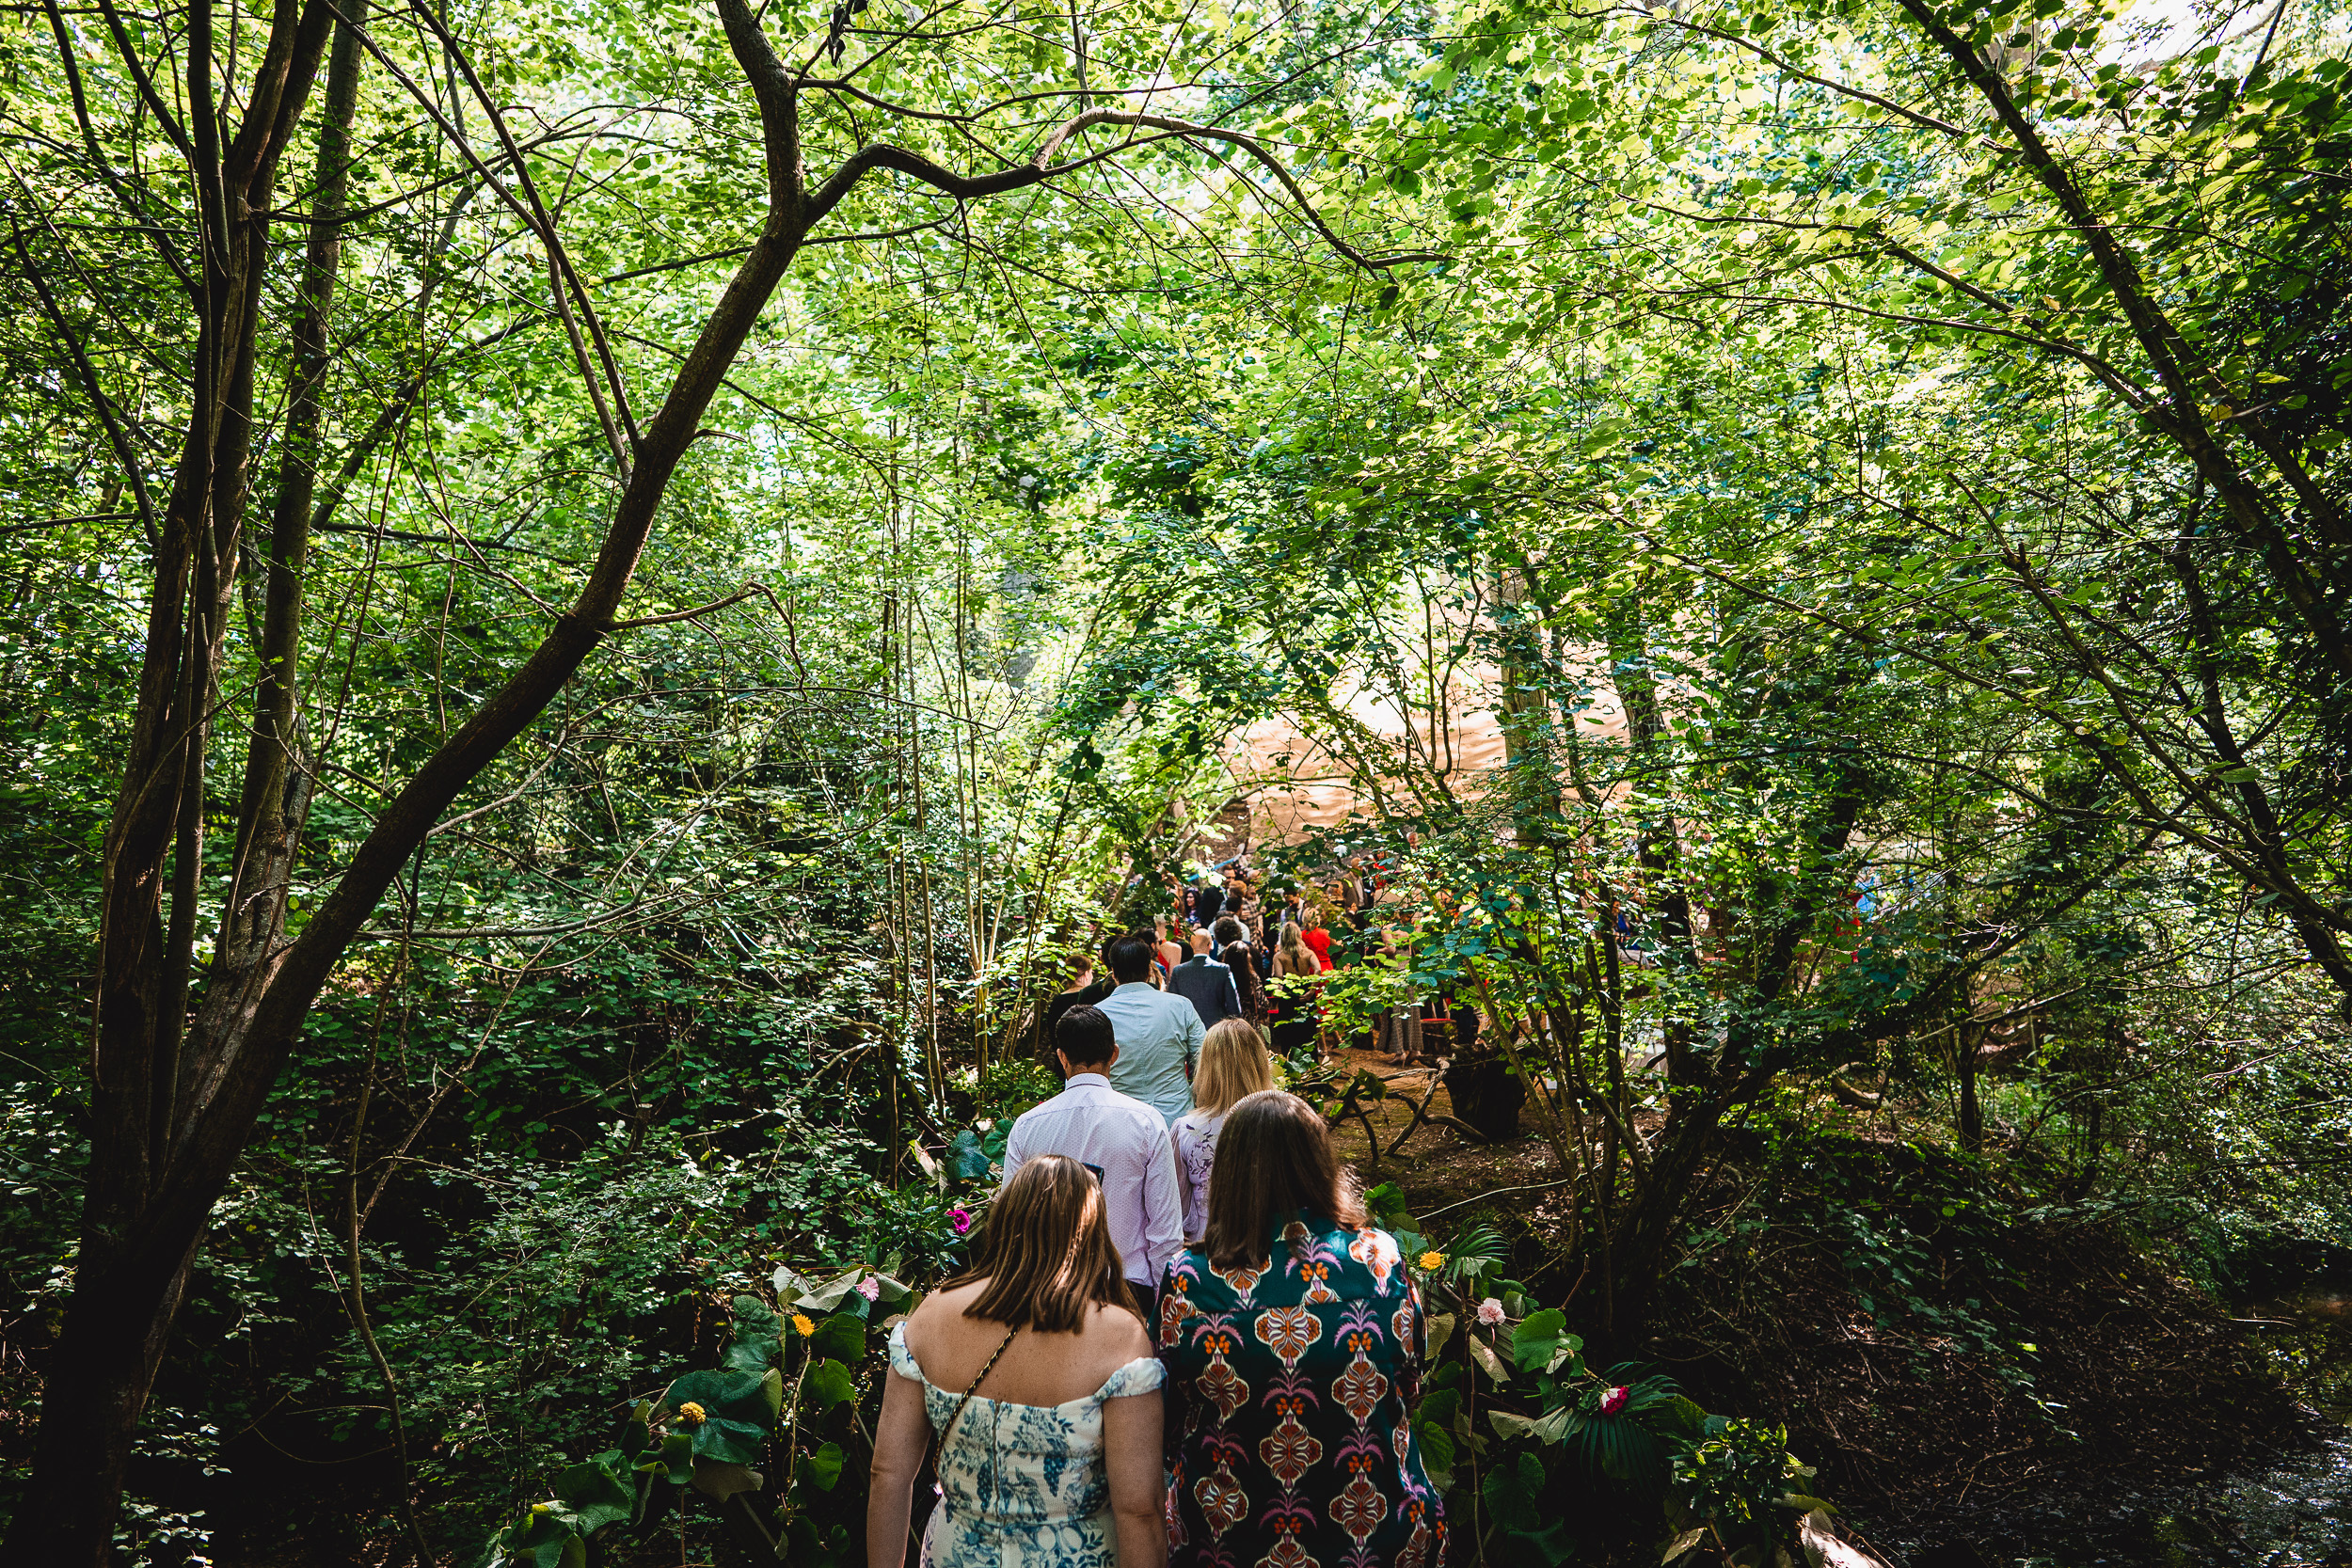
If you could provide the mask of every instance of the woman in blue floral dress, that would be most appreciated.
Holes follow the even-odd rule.
[[[1267,1090],[1240,1100],[1223,1121],[1209,1195],[1206,1237],[1172,1262],[1162,1289],[1158,1351],[1168,1378],[1171,1482],[1170,1568],[1440,1568],[1446,1533],[1441,1501],[1426,1476],[1409,1421],[1426,1340],[1421,1299],[1391,1234],[1369,1225],[1343,1175],[1321,1116],[1295,1095]]]
[[[923,1536],[920,1561],[927,1568],[1161,1568],[1166,1551],[1161,1464],[1161,1368],[1129,1291],[1105,1221],[1102,1189],[1087,1166],[1051,1154],[1027,1161],[996,1196],[968,1272],[946,1282],[891,1334],[884,1405],[877,1430],[867,1522],[867,1568],[903,1568],[913,1485],[935,1431],[940,1499]]]

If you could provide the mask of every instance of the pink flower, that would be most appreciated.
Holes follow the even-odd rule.
[[[1630,1391],[1627,1386],[1617,1386],[1610,1388],[1603,1395],[1599,1402],[1599,1410],[1603,1415],[1614,1416],[1622,1412],[1629,1402]]]
[[[860,1280],[854,1288],[857,1293],[870,1303],[877,1301],[880,1293],[880,1282],[877,1277],[869,1275]]]
[[[973,1223],[973,1217],[969,1212],[959,1207],[949,1210],[948,1218],[955,1232],[960,1236],[967,1234]]]
[[[1502,1323],[1506,1316],[1502,1304],[1498,1299],[1489,1297],[1482,1301],[1476,1310],[1477,1321],[1483,1325],[1493,1326]]]

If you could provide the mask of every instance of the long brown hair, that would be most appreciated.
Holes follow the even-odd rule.
[[[1275,1220],[1295,1212],[1346,1229],[1368,1224],[1350,1176],[1341,1166],[1323,1117],[1303,1100],[1283,1090],[1269,1089],[1245,1096],[1229,1110],[1219,1132],[1209,1191],[1203,1248],[1216,1269],[1270,1264],[1268,1242]]]
[[[1124,1278],[1122,1261],[1109,1233],[1102,1187],[1087,1166],[1063,1155],[1041,1155],[1025,1163],[994,1197],[969,1265],[941,1289],[986,1280],[984,1288],[963,1315],[1045,1333],[1072,1333],[1083,1327],[1095,1305],[1122,1307],[1142,1317]]]

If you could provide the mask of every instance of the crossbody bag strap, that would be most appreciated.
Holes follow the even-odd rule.
[[[941,1427],[937,1440],[938,1450],[943,1455],[949,1435],[956,1422],[974,1395],[977,1387],[993,1369],[1019,1331],[1019,1324],[1008,1327],[1005,1335],[961,1397],[946,1421]]]

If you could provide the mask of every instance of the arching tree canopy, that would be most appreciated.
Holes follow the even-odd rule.
[[[353,1463],[352,1539],[441,1561],[585,1453],[650,1368],[711,1354],[705,1318],[747,1288],[780,1351],[734,1373],[849,1380],[867,1344],[793,1349],[787,1271],[915,1281],[955,1253],[1000,1120],[1051,1089],[1040,1013],[1105,931],[1168,911],[1164,879],[1245,850],[1279,888],[1375,854],[1396,962],[1345,968],[1322,992],[1330,1038],[1435,997],[1481,1011],[1561,1210],[1533,1228],[1594,1341],[1638,1354],[1766,1126],[1841,1137],[1859,1108],[2039,1209],[2090,1205],[2209,1261],[2253,1235],[2346,1244],[2341,1080],[2352,974],[2352,657],[2345,15],[2332,3],[2130,9],[2050,0],[1408,6],[542,4],[39,4],[3,24],[0,400],[6,1142],[22,1210],[0,1225],[0,1332],[27,1379],[5,1504],[10,1551],[87,1564],[262,1536],[183,1505],[265,1446]],[[829,1528],[846,1449],[810,1424],[770,1509],[803,1555],[850,1551]],[[1315,769],[1344,820],[1285,838],[1262,808]],[[1464,1434],[1458,1495],[1550,1552]],[[644,1500],[514,1533],[498,1551],[562,1555]]]

